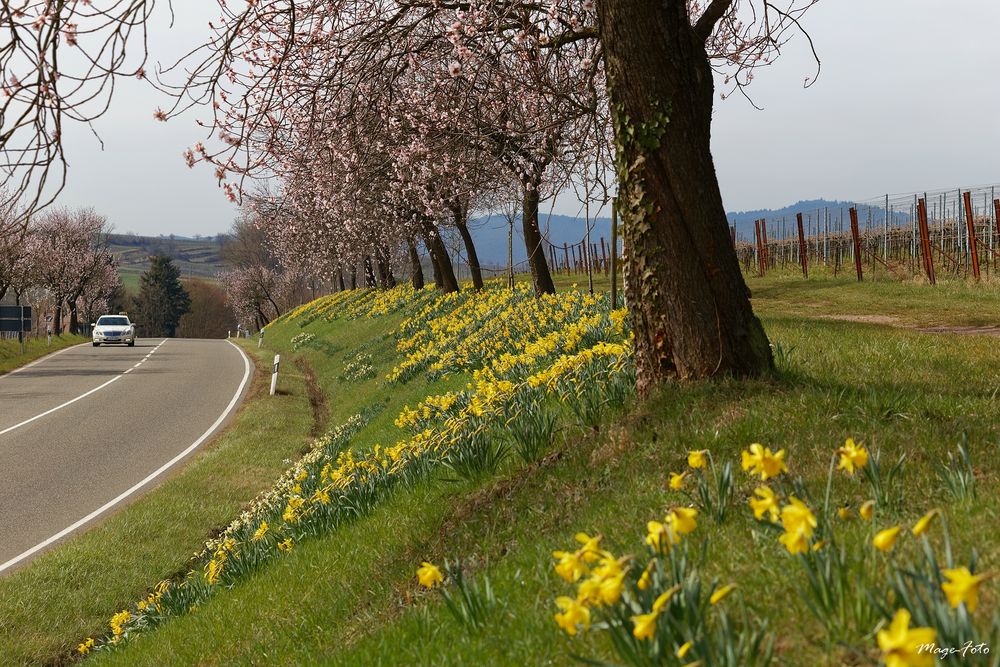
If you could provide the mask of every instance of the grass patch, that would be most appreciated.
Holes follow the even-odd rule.
[[[64,334],[60,336],[53,336],[52,345],[47,345],[47,338],[27,338],[25,345],[25,353],[21,354],[20,344],[17,340],[4,339],[0,341],[0,376],[47,355],[68,347],[89,341],[90,339],[80,336],[68,334]]]
[[[442,468],[423,481],[394,492],[374,510],[326,535],[311,539],[193,610],[113,651],[94,656],[97,664],[124,665],[199,664],[469,664],[570,664],[572,654],[615,660],[611,645],[601,632],[569,640],[553,622],[553,599],[569,589],[553,572],[552,550],[572,548],[576,531],[602,535],[613,553],[640,553],[646,521],[687,500],[666,487],[670,471],[683,471],[688,450],[709,449],[717,461],[739,461],[739,452],[752,441],[787,450],[789,466],[814,490],[824,485],[832,451],[851,436],[890,462],[905,454],[897,506],[879,515],[879,523],[911,523],[932,507],[941,507],[950,524],[956,555],[978,550],[981,571],[998,570],[1000,539],[989,529],[1000,512],[1000,427],[995,420],[1000,348],[991,336],[940,337],[908,329],[816,318],[824,314],[884,314],[913,325],[932,325],[944,311],[950,324],[986,324],[996,288],[879,283],[858,285],[846,280],[775,277],[751,283],[768,334],[779,350],[779,374],[769,380],[671,385],[627,414],[607,414],[596,429],[576,425],[568,410],[562,410],[555,449],[531,464],[508,455],[493,475],[465,480]],[[706,515],[692,538],[706,549],[705,575],[739,583],[743,603],[776,631],[776,661],[783,665],[869,664],[877,660],[870,627],[831,643],[799,594],[805,577],[774,537],[757,531],[746,503],[757,483],[737,471],[736,504],[725,523],[716,526]],[[379,380],[400,358],[384,335],[400,322],[398,316],[299,325],[286,321],[269,330],[265,343],[286,354],[293,336],[309,331],[338,350],[300,349],[315,370],[335,424],[373,402],[385,407],[352,444],[358,450],[400,438],[392,422],[403,406],[465,385],[461,374],[431,381],[422,373],[407,383],[387,389]],[[489,577],[497,602],[481,630],[457,622],[438,594],[419,590],[413,573],[422,560],[460,562],[469,577]],[[967,444],[978,491],[976,503],[960,503],[949,495],[939,469],[961,442]],[[832,488],[838,502],[857,508],[869,495],[857,481],[840,475]],[[349,381],[343,366],[363,345],[377,371],[374,379]],[[844,542],[856,546],[866,542],[872,525],[856,521],[843,525]],[[997,608],[995,590],[985,592],[976,615],[988,618]]]
[[[304,379],[292,373],[282,376],[282,396],[267,397],[270,363],[257,357],[257,369],[248,397],[226,430],[159,486],[82,534],[41,555],[26,566],[0,579],[0,642],[3,664],[41,664],[57,662],[69,656],[79,637],[103,632],[112,611],[143,595],[149,586],[182,570],[192,554],[287,466],[287,459],[296,458],[307,441],[313,419]],[[249,355],[256,352],[253,345],[244,345]]]

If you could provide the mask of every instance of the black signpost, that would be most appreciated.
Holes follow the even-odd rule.
[[[21,351],[22,355],[24,351],[24,338],[23,334],[32,330],[32,311],[31,306],[0,306],[0,332],[17,332],[21,347]]]

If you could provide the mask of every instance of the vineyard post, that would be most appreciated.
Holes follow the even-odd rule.
[[[616,199],[612,201],[611,232],[611,257],[610,264],[611,284],[610,289],[611,305],[612,309],[617,309],[617,258],[618,242],[617,201]]]
[[[601,245],[602,265],[605,275],[609,274],[608,258],[606,248],[605,241],[603,236],[600,237]]]
[[[765,265],[768,270],[772,267],[770,260],[770,254],[767,234],[766,219],[762,217],[761,222],[761,233],[763,245]]]
[[[802,213],[797,213],[796,215],[799,241],[799,253],[803,275],[804,278],[808,278],[807,262],[806,251],[805,253],[806,244],[804,235]]]
[[[921,245],[925,271],[929,281],[932,285],[936,284],[935,274],[933,264],[933,258],[931,252],[931,244],[929,228],[927,218],[926,200],[921,198],[918,202],[918,215],[921,239]]]
[[[761,238],[760,220],[758,219],[754,221],[755,225],[755,238],[757,250],[758,269],[761,277],[765,275],[764,258],[762,247]]]
[[[854,259],[857,277],[857,281],[863,281],[863,275],[861,250],[857,211],[855,207],[851,207],[849,211],[851,222],[851,229],[853,241]]]
[[[998,238],[1000,235],[1000,199],[994,199],[993,203],[994,205],[994,221],[997,231]]]
[[[567,276],[571,275],[571,267],[569,259],[569,255],[568,244],[564,242],[563,250],[564,248],[564,254]],[[613,220],[614,218],[614,212],[613,214]]]
[[[968,245],[974,277],[977,282],[980,280],[980,269],[976,234],[971,199],[971,192],[967,190],[964,194],[964,200],[968,238]]]

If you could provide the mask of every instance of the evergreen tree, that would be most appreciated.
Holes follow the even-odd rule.
[[[163,255],[151,256],[151,266],[141,277],[139,294],[135,301],[136,321],[140,322],[142,335],[151,337],[173,337],[182,316],[190,310],[190,298],[180,282],[180,271],[173,263],[170,257]]]

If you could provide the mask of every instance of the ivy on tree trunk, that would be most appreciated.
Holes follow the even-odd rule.
[[[768,372],[774,365],[767,337],[750,304],[749,294],[730,237],[710,144],[714,83],[703,32],[691,27],[686,0],[617,0],[598,2],[600,36],[604,47],[617,151],[618,198],[625,250],[625,294],[634,328],[639,392],[644,393],[666,378],[699,379],[720,375],[755,376]]]

